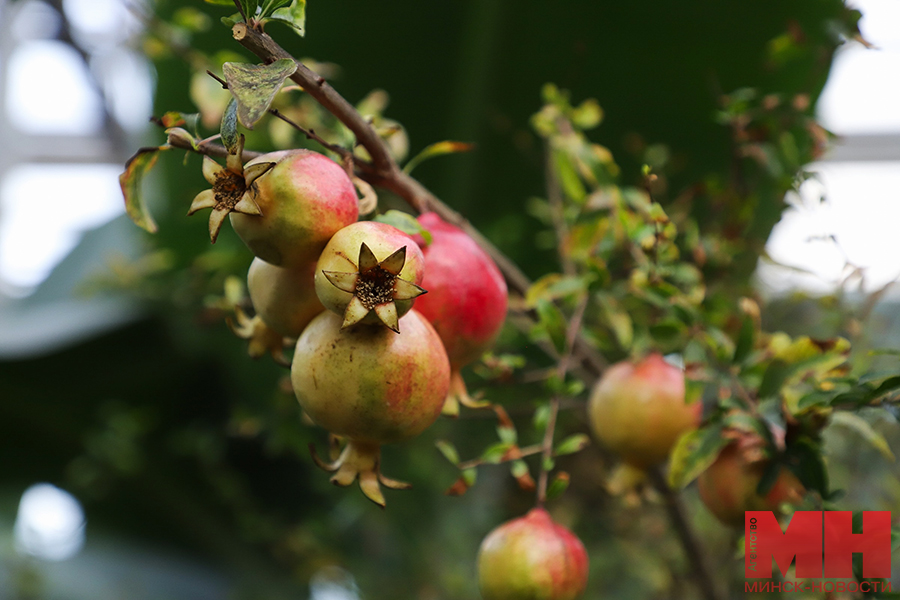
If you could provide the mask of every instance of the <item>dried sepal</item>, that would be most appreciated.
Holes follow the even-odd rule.
[[[341,328],[351,327],[363,321],[370,313],[374,313],[378,321],[393,331],[399,333],[399,312],[395,303],[401,301],[411,300],[427,292],[414,283],[398,278],[406,262],[406,246],[402,247],[380,262],[366,243],[361,243],[355,272],[321,271],[326,279],[337,288],[353,295],[344,310],[344,320]]]
[[[240,307],[235,306],[235,321],[230,318],[226,319],[227,324],[234,334],[241,338],[249,340],[248,353],[251,358],[256,359],[267,353],[271,354],[276,363],[289,368],[291,364],[284,352],[284,337],[267,326],[258,315],[251,318]]]
[[[225,168],[207,156],[203,157],[202,172],[204,177],[212,186],[212,190],[206,190],[196,196],[188,212],[191,215],[202,209],[209,208],[213,209],[209,219],[209,231],[211,243],[215,243],[225,219],[229,213],[234,212],[251,215],[261,215],[261,212],[253,197],[255,188],[250,187],[260,177],[269,171],[276,164],[269,162],[252,165],[245,171],[243,161],[244,136],[242,134],[238,139],[234,152],[227,155]]]
[[[323,275],[336,287],[341,290],[350,293],[354,293],[359,275],[359,273],[354,272],[350,273],[331,271],[322,271]]]
[[[376,444],[370,444],[349,440],[338,458],[334,461],[329,463],[322,460],[317,454],[313,443],[309,447],[314,463],[325,471],[334,473],[331,479],[332,484],[343,486],[348,486],[358,479],[360,488],[364,495],[383,508],[387,505],[380,486],[401,490],[411,488],[411,484],[391,479],[386,477],[380,473],[380,446]]]

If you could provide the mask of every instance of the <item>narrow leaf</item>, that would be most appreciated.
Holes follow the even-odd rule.
[[[418,154],[407,162],[403,169],[404,173],[410,174],[413,169],[421,163],[431,158],[438,156],[454,153],[467,152],[474,149],[474,144],[455,141],[442,141],[430,145],[424,149]]]
[[[876,431],[868,422],[858,415],[852,413],[840,411],[833,414],[831,418],[831,424],[838,425],[849,428],[857,433],[867,442],[879,451],[884,457],[893,462],[895,457],[883,435]]]
[[[578,452],[590,444],[590,438],[585,434],[574,434],[563,440],[556,448],[554,452],[555,456],[561,456],[576,453]]]
[[[238,104],[237,111],[237,118],[244,127],[251,129],[266,112],[286,79],[296,71],[297,65],[293,59],[285,58],[274,61],[268,65],[254,65],[242,63],[228,62],[223,64],[223,73],[231,91]]]
[[[563,471],[559,471],[548,486],[546,494],[547,500],[552,500],[562,495],[569,486],[570,478],[569,474]]]
[[[718,425],[699,429],[683,434],[676,443],[670,456],[669,467],[669,484],[674,489],[682,489],[709,467],[716,459],[721,449],[727,444],[729,440],[722,438],[722,425]]]
[[[437,448],[444,456],[448,461],[454,465],[458,464],[460,460],[458,452],[453,444],[445,440],[437,440],[435,444]]]
[[[239,135],[237,129],[237,102],[233,97],[229,102],[223,114],[220,129],[221,138],[229,153],[236,153],[239,142]]]
[[[147,210],[141,184],[144,176],[154,165],[158,157],[158,152],[168,147],[158,147],[142,148],[126,162],[125,170],[119,177],[120,186],[124,197],[126,211],[129,217],[140,227],[151,233],[155,233],[159,229]]]

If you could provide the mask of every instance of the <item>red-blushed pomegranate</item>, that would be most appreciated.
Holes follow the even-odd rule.
[[[508,299],[506,283],[496,264],[464,231],[446,222],[435,213],[424,213],[417,219],[432,236],[430,245],[419,239],[425,258],[425,273],[422,285],[429,293],[416,301],[416,309],[434,326],[445,346],[451,363],[452,377],[451,390],[445,405],[444,413],[450,415],[458,414],[460,400],[465,404],[471,403],[460,373],[461,368],[477,359],[492,345],[502,326],[506,315]]]
[[[341,326],[349,327],[358,323],[371,324],[382,324],[398,332],[398,320],[412,308],[414,299],[425,292],[418,284],[422,281],[424,265],[422,252],[410,236],[391,225],[372,221],[356,222],[340,230],[330,240],[319,258],[315,274],[315,290],[323,306],[345,318]]]
[[[758,486],[770,463],[764,459],[752,459],[757,453],[748,450],[745,444],[739,441],[731,443],[722,450],[714,463],[698,477],[698,491],[703,502],[712,513],[724,524],[740,528],[744,526],[744,512],[760,510],[778,512],[781,505],[785,503],[795,504],[800,502],[805,494],[805,489],[796,476],[786,467],[782,467],[774,485],[764,497],[757,494]]]
[[[316,315],[325,310],[315,293],[314,284],[315,263],[311,262],[304,266],[293,268],[283,268],[272,265],[256,257],[248,270],[248,288],[252,304],[257,314],[267,326],[284,336],[297,338]]]
[[[484,600],[575,600],[585,592],[588,576],[588,557],[583,544],[571,531],[553,521],[549,514],[542,508],[535,508],[523,517],[506,522],[491,532],[482,542],[478,557],[478,573],[480,590]]]
[[[245,165],[246,170],[258,163],[277,163],[270,171],[257,179],[249,189],[249,195],[259,209],[260,215],[243,214],[232,212],[230,218],[235,231],[256,256],[273,265],[287,267],[299,267],[315,261],[330,238],[342,228],[358,219],[358,203],[354,185],[342,167],[324,155],[307,150],[289,150],[270,153],[254,159]]]
[[[653,353],[636,363],[626,361],[615,364],[608,369],[593,388],[589,403],[590,422],[596,438],[630,465],[644,470],[666,459],[676,440],[684,433],[696,428],[699,424],[702,408],[699,402],[686,404],[684,375],[680,369],[666,362],[660,354]]]
[[[430,324],[413,310],[400,320],[400,334],[379,326],[360,325],[342,329],[342,318],[328,310],[313,319],[298,339],[291,369],[291,381],[299,403],[313,421],[333,434],[346,438],[347,444],[338,460],[331,464],[318,463],[329,471],[336,471],[332,483],[349,486],[358,476],[365,495],[383,507],[384,501],[378,482],[393,487],[405,487],[382,476],[379,471],[380,445],[403,441],[417,436],[434,422],[439,415],[449,384],[449,362],[439,338]]]

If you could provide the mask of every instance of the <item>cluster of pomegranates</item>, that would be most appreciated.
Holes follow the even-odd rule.
[[[295,395],[309,418],[342,440],[343,450],[333,463],[316,462],[331,472],[334,484],[347,485],[357,480],[366,497],[383,506],[385,502],[380,485],[401,489],[408,485],[384,477],[379,466],[381,445],[414,438],[432,424],[444,410],[456,412],[457,400],[465,391],[458,369],[479,357],[492,343],[505,319],[507,299],[505,282],[495,264],[464,232],[431,213],[419,217],[428,239],[414,238],[389,224],[360,220],[355,186],[344,169],[326,156],[307,150],[280,151],[261,156],[243,165],[238,150],[223,167],[205,157],[203,173],[213,187],[197,196],[190,212],[211,207],[210,234],[214,241],[225,215],[255,257],[248,273],[248,289],[256,315],[239,329],[255,346],[279,347],[285,338],[297,339],[290,374]]]
[[[240,150],[223,168],[206,157],[203,171],[213,188],[197,196],[190,212],[211,207],[210,234],[214,241],[225,216],[255,256],[248,274],[248,288],[256,315],[240,329],[255,345],[281,346],[285,338],[297,339],[290,372],[293,389],[307,416],[341,440],[344,448],[332,463],[314,457],[318,465],[333,473],[332,483],[346,486],[357,480],[364,494],[380,506],[386,503],[380,486],[401,489],[409,485],[383,476],[380,467],[380,446],[417,437],[442,414],[457,415],[460,404],[471,404],[459,371],[489,348],[504,321],[507,305],[506,285],[496,265],[470,237],[432,212],[417,218],[426,235],[413,236],[380,221],[360,221],[355,187],[342,167],[321,154],[305,150],[277,151],[241,165]],[[666,459],[679,436],[699,426],[701,403],[686,404],[683,372],[655,353],[635,362],[621,362],[609,368],[593,388],[589,404],[590,422],[596,438],[635,470],[649,469]],[[485,600],[547,599],[574,600],[583,593],[587,580],[587,555],[579,539],[539,506],[523,517],[504,523],[484,539],[478,561],[480,587]],[[755,493],[765,465],[748,463],[739,443],[732,443],[699,479],[701,498],[721,521],[736,524],[744,510],[773,508],[803,489],[785,474],[765,499]]]

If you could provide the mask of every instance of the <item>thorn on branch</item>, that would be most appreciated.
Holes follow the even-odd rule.
[[[206,69],[206,73],[211,77],[221,84],[222,88],[225,89],[229,89],[229,85],[228,85],[227,81],[226,81],[215,74],[211,71]]]

